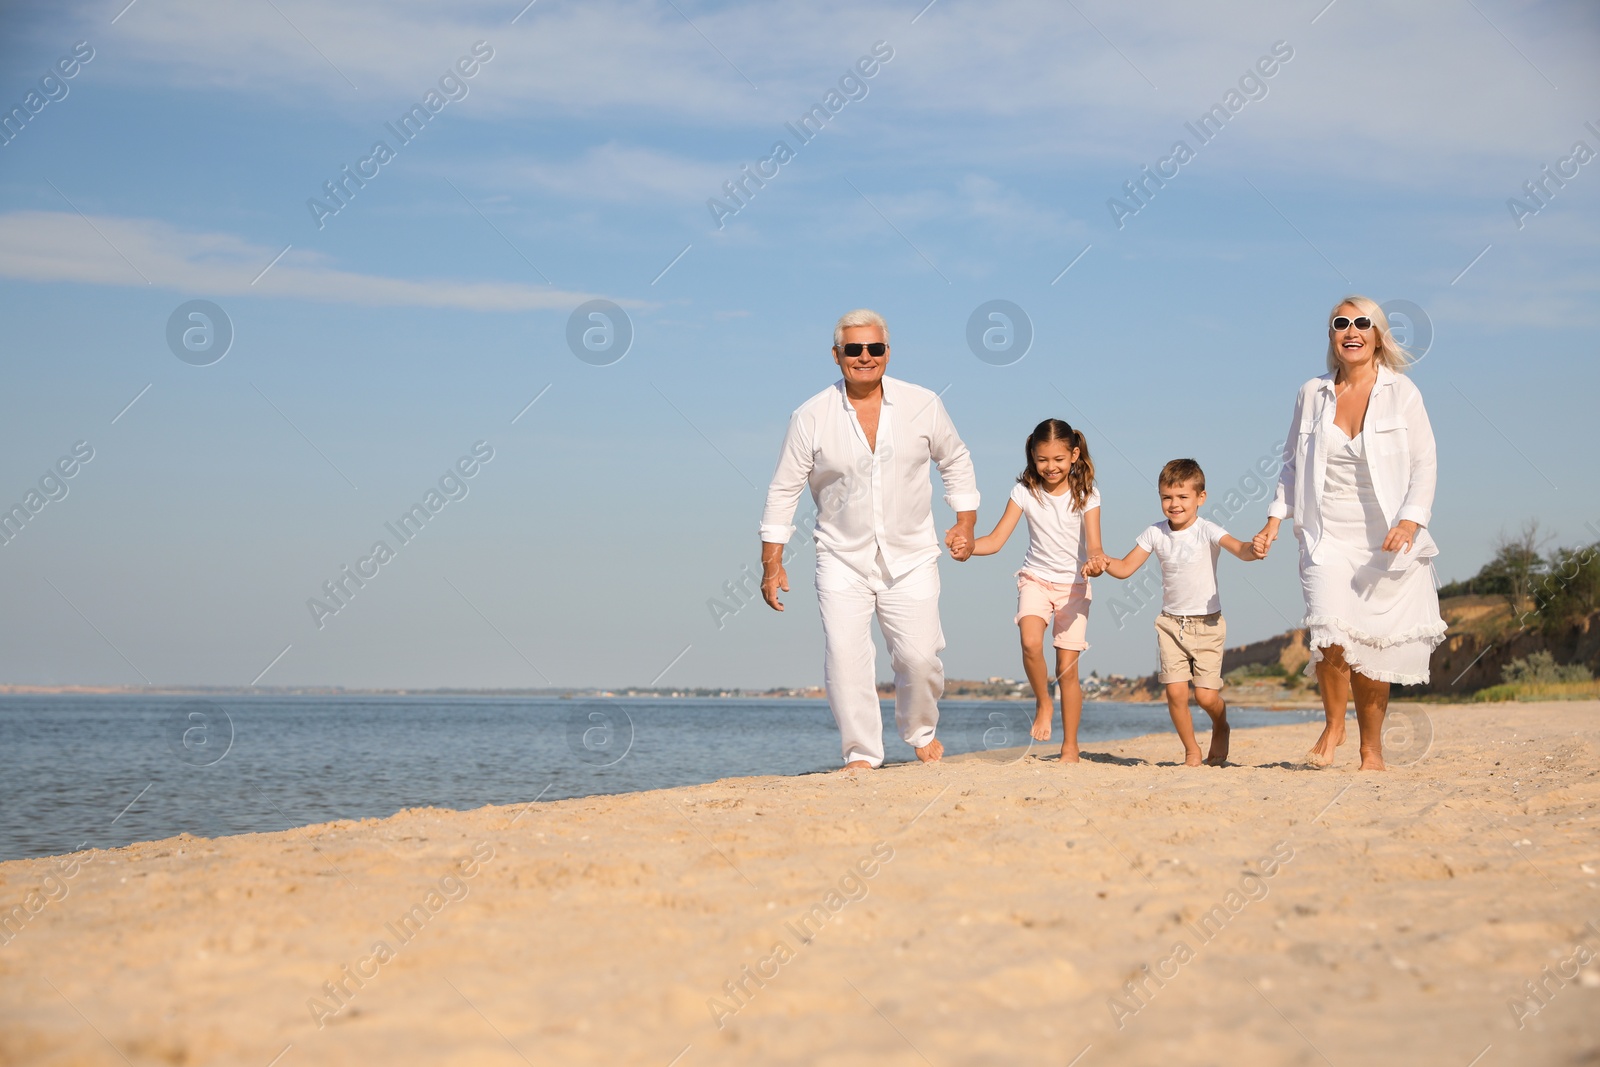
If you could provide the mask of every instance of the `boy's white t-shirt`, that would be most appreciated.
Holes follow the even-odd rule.
[[[1137,537],[1135,545],[1157,557],[1161,565],[1163,588],[1163,611],[1176,615],[1205,615],[1220,612],[1220,600],[1216,578],[1216,570],[1221,538],[1227,535],[1223,528],[1207,519],[1197,517],[1190,525],[1175,533],[1165,520],[1150,526]]]
[[[1087,552],[1083,536],[1084,513],[1101,506],[1101,498],[1097,489],[1091,489],[1083,509],[1074,508],[1071,490],[1057,497],[1041,489],[1037,497],[1022,483],[1013,486],[1010,499],[1019,506],[1028,522],[1029,544],[1021,569],[1043,580],[1060,584],[1084,583],[1082,568],[1087,562]]]

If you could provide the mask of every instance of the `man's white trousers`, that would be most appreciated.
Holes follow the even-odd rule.
[[[938,608],[940,586],[937,557],[892,581],[880,553],[870,574],[865,576],[825,551],[817,556],[816,587],[825,640],[825,685],[828,699],[840,731],[844,762],[863,760],[878,768],[884,760],[882,721],[876,687],[876,651],[870,632],[872,618],[876,617],[891,658],[895,679],[895,718],[903,740],[915,748],[925,747],[933,738],[938,719],[938,700],[944,689],[944,669],[938,654],[945,648]]]

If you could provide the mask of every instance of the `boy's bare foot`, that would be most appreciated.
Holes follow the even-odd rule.
[[[842,770],[849,771],[873,768],[868,761],[862,760],[849,761]]]
[[[1075,764],[1080,762],[1080,753],[1078,747],[1074,744],[1063,743],[1060,753],[1060,761],[1063,763],[1071,763]]]
[[[1031,731],[1032,739],[1040,741],[1048,740],[1051,736],[1054,707],[1052,703],[1042,703],[1037,705],[1035,716]]]
[[[926,763],[939,762],[942,756],[943,750],[942,742],[935,738],[930,741],[928,745],[914,749],[918,759]]]
[[[1225,766],[1229,752],[1231,727],[1224,721],[1214,724],[1205,764],[1212,766]]]

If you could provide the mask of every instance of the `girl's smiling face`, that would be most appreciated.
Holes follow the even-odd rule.
[[[1036,445],[1033,452],[1033,461],[1035,470],[1049,491],[1055,493],[1065,486],[1069,471],[1080,455],[1080,448],[1069,448],[1065,442],[1058,440],[1049,440]]]

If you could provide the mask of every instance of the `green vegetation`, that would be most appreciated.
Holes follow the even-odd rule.
[[[1283,679],[1288,677],[1288,673],[1280,663],[1254,663],[1234,668],[1226,673],[1225,680],[1231,684],[1243,684],[1253,680],[1266,678]]]
[[[1560,548],[1543,555],[1539,549],[1545,538],[1540,536],[1537,520],[1528,522],[1516,537],[1502,536],[1497,540],[1494,557],[1472,578],[1446,584],[1438,590],[1441,599],[1462,595],[1504,596],[1520,629],[1542,630],[1549,637],[1600,609],[1600,541],[1583,548]]]
[[[1549,651],[1540,651],[1523,658],[1514,659],[1502,668],[1502,684],[1483,689],[1474,695],[1474,700],[1484,702],[1523,700],[1592,699],[1600,696],[1600,684],[1595,681],[1590,670],[1580,664],[1557,664]]]

